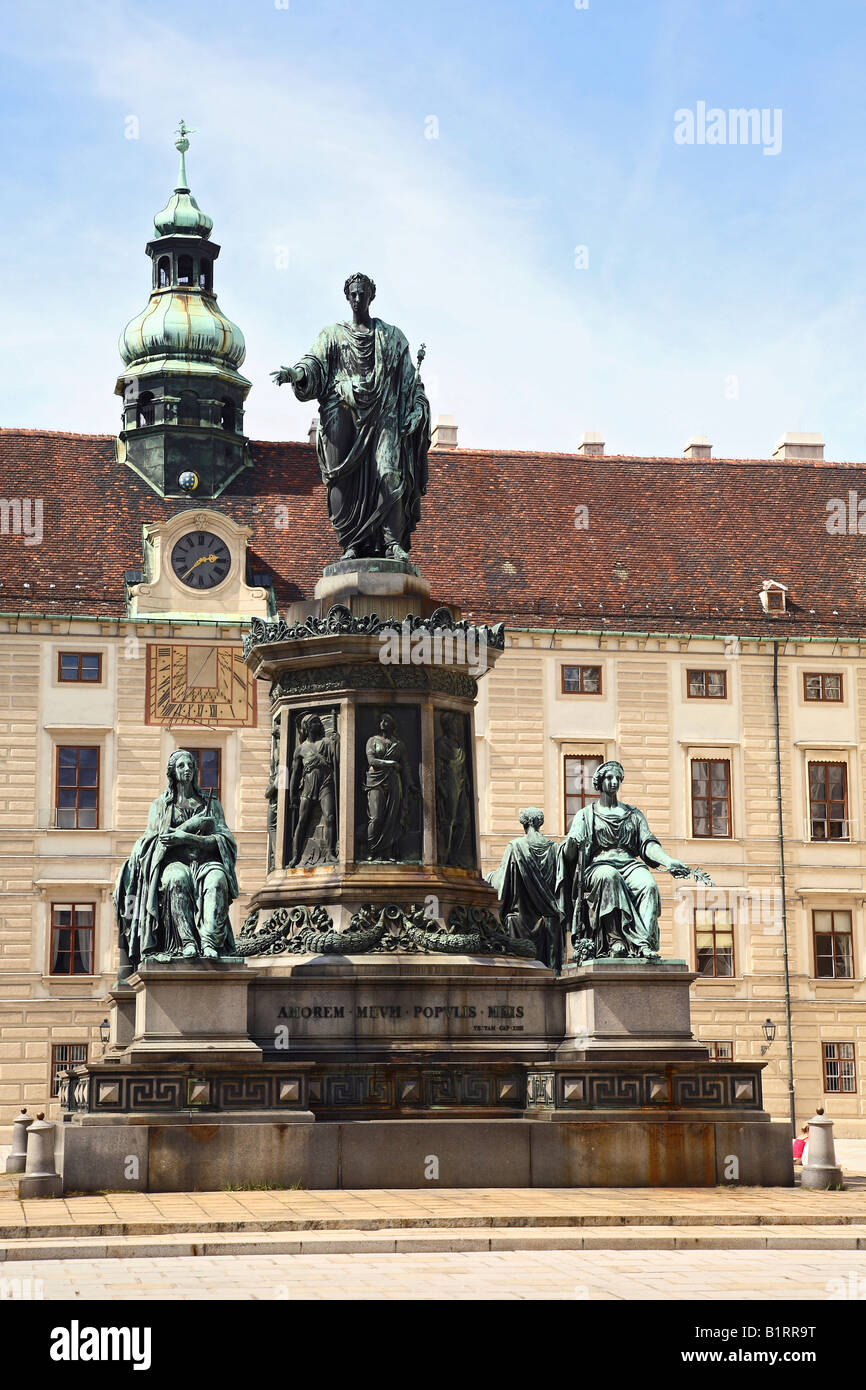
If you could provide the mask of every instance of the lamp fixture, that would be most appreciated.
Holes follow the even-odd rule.
[[[762,1030],[766,1039],[766,1043],[761,1046],[761,1056],[765,1055],[774,1041],[776,1034],[776,1024],[768,1017],[762,1025]]]

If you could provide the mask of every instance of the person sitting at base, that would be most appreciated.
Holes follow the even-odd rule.
[[[795,1163],[801,1163],[805,1162],[804,1155],[808,1143],[809,1125],[805,1124],[802,1128],[801,1135],[793,1138],[793,1158]]]

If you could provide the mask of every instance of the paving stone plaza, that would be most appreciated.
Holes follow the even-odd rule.
[[[836,1296],[840,1280],[866,1289],[866,1244],[862,1253],[841,1258],[837,1252],[824,1250],[778,1254],[759,1251],[597,1251],[549,1250],[449,1252],[407,1254],[247,1255],[213,1257],[137,1258],[121,1261],[82,1258],[16,1263],[12,1277],[36,1288],[46,1300],[130,1300],[321,1301],[612,1300],[821,1300]]]
[[[0,1186],[0,1250],[4,1298],[58,1300],[449,1300],[809,1300],[831,1302],[866,1299],[866,1142],[840,1141],[849,1186],[841,1193],[739,1189],[365,1191],[361,1192],[263,1191],[174,1194],[117,1194],[19,1202],[8,1183]]]

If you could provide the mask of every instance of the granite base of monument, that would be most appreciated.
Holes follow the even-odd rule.
[[[172,967],[146,968],[114,994],[114,1039],[103,1060],[75,1068],[65,1083],[64,1190],[198,1190],[266,1184],[309,1187],[429,1187],[429,1156],[437,1158],[439,1186],[623,1186],[792,1185],[793,1171],[788,1126],[772,1122],[761,1101],[762,1062],[716,1062],[692,1036],[687,1015],[690,973],[682,963],[598,962],[556,976],[549,968],[515,957],[377,955],[261,958],[252,966],[193,971],[197,987],[233,991],[208,1056],[197,1011],[188,1052],[182,1026],[169,1038],[173,1017],[164,981]],[[247,1053],[226,1051],[225,1038],[238,1035],[240,989],[245,991]],[[177,973],[177,991],[190,987]]]
[[[118,1127],[66,1126],[64,1130],[64,1192],[129,1191],[170,1192],[295,1186],[306,1189],[489,1188],[789,1186],[793,1183],[788,1128],[765,1119],[763,1123],[634,1116],[623,1118],[588,1118],[547,1125],[525,1117],[504,1120],[394,1120],[292,1124],[280,1123],[140,1124]]]

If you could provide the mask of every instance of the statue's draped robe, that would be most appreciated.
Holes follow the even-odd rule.
[[[369,738],[366,748],[368,763],[364,784],[368,803],[368,851],[372,859],[391,857],[399,850],[399,842],[405,832],[408,816],[408,783],[407,750],[402,740],[379,733]],[[394,762],[395,766],[375,766],[368,760],[372,758]]]
[[[623,804],[626,814],[618,820],[605,815],[605,809],[594,802],[578,811],[558,854],[557,890],[564,919],[570,927],[577,957],[591,958],[608,955],[616,943],[623,945],[630,956],[659,952],[660,894],[645,853],[650,845],[659,843],[639,808]],[[578,854],[583,851],[583,920],[579,919]]]
[[[203,920],[204,894],[208,873],[220,869],[225,876],[228,904],[237,897],[239,891],[235,868],[237,845],[226,823],[221,803],[213,798],[207,812],[216,842],[213,848],[203,844],[200,850],[185,846],[164,846],[159,839],[161,835],[184,824],[188,817],[177,805],[168,791],[152,802],[146,830],[136,843],[120,871],[115,888],[114,899],[120,946],[125,949],[132,964],[136,965],[145,954],[160,952],[179,954],[181,946],[177,925],[172,918],[169,894],[160,882],[163,871],[170,863],[180,861],[188,866],[193,911],[199,931]],[[236,950],[234,937],[227,915],[222,925],[223,940],[216,945],[226,955]],[[205,812],[206,803],[202,800],[196,814]]]
[[[559,903],[556,895],[557,849],[554,843],[538,831],[530,830],[525,835],[509,842],[498,867],[486,877],[496,891],[502,905],[500,915],[504,926],[513,935],[535,941],[537,958],[557,970],[562,964],[560,914]]]
[[[299,401],[319,400],[320,423],[317,435],[317,454],[322,477],[327,486],[329,514],[343,549],[355,548],[359,554],[374,553],[381,542],[380,533],[396,500],[402,503],[402,529],[395,539],[406,550],[420,516],[421,497],[426,493],[430,419],[429,404],[412,361],[407,340],[399,329],[373,317],[370,332],[361,331],[352,323],[339,323],[322,330],[309,353],[298,362],[304,378],[292,386]],[[406,432],[411,416],[419,416],[411,431]]]
[[[300,802],[305,800],[318,805],[322,819],[328,813],[334,817],[336,808],[338,766],[338,741],[335,734],[328,733],[318,740],[307,739],[300,747],[301,770],[299,780],[298,795]],[[309,820],[307,826],[307,841],[301,850],[302,862],[306,867],[321,862],[328,847],[316,834],[315,821],[312,830]],[[292,808],[291,834],[293,838],[297,830],[299,805]]]
[[[457,864],[467,847],[470,814],[467,755],[459,736],[443,732],[435,744],[436,766],[436,793],[440,856],[446,844],[449,848],[447,863]]]
[[[299,794],[301,798],[321,803],[323,793],[329,790],[336,797],[336,778],[337,748],[336,739],[333,734],[327,734],[322,738],[315,740],[307,740],[301,749],[301,761],[302,767]]]

